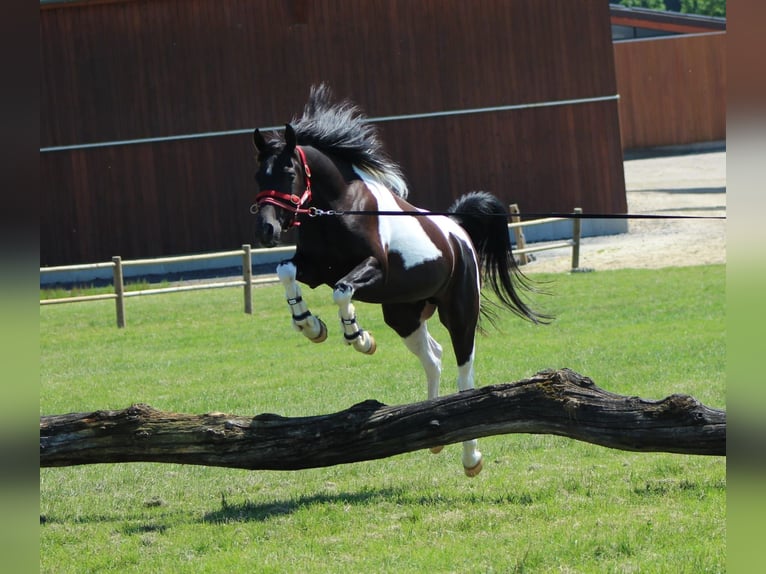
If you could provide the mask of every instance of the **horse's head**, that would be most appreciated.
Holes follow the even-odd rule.
[[[291,125],[287,124],[285,130],[285,144],[281,145],[275,141],[267,142],[257,128],[252,136],[258,153],[258,168],[255,177],[259,190],[256,200],[256,213],[255,230],[257,239],[263,246],[272,247],[278,243],[282,232],[295,225],[297,216],[311,199],[310,174],[303,150],[297,145],[295,131]]]

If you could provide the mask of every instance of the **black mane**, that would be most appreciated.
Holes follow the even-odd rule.
[[[294,118],[291,122],[299,145],[309,145],[349,163],[384,185],[393,192],[403,198],[407,197],[408,189],[400,168],[384,151],[375,126],[369,122],[357,106],[347,100],[333,104],[331,89],[325,83],[311,87],[308,101],[300,118]]]

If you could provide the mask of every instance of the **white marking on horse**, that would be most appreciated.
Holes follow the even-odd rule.
[[[399,217],[395,223],[388,217],[383,216],[378,219],[380,243],[387,249],[401,255],[405,269],[410,269],[425,262],[440,259],[444,255],[433,242],[415,217]],[[380,211],[402,211],[393,194],[387,188],[364,172],[354,167],[355,172],[359,175],[375,198]],[[471,246],[470,238],[462,227],[450,218],[443,216],[428,216],[429,220],[436,224],[445,236],[456,235]]]
[[[428,331],[426,321],[422,321],[418,329],[402,340],[406,347],[419,358],[426,373],[428,389],[428,398],[431,399],[438,397],[439,387],[440,385],[442,349],[441,345],[431,337]]]

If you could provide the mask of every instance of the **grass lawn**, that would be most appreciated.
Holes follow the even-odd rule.
[[[473,480],[463,476],[459,445],[450,445],[439,455],[415,452],[383,460],[292,472],[251,471],[163,464],[113,464],[40,470],[40,572],[220,572],[242,567],[255,572],[639,572],[700,573],[725,571],[725,458],[622,452],[549,435],[507,435],[480,439],[485,470]],[[418,362],[384,324],[378,306],[356,304],[360,325],[374,332],[379,346],[375,356],[364,356],[342,345],[329,289],[303,290],[310,307],[327,321],[331,337],[319,346],[293,332],[280,286],[256,289],[253,316],[242,314],[241,289],[227,289],[133,298],[126,302],[127,328],[116,329],[112,301],[40,307],[40,414],[123,408],[140,401],[164,410],[195,413],[222,411],[240,415],[272,412],[291,417],[335,412],[371,397],[391,405],[425,399],[425,379]],[[553,295],[535,297],[537,306],[558,316],[552,326],[533,326],[504,313],[498,327],[477,339],[477,385],[519,380],[545,368],[571,367],[611,392],[657,400],[673,393],[689,393],[711,407],[725,408],[725,349],[724,266],[626,270],[567,275],[535,275]],[[444,392],[455,392],[456,371],[445,330],[434,319],[428,327],[445,348]]]

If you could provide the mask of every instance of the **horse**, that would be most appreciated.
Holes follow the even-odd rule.
[[[474,344],[480,316],[497,317],[494,308],[503,307],[535,323],[546,322],[547,316],[531,309],[520,296],[520,290],[535,290],[519,270],[512,255],[505,207],[496,196],[486,192],[471,192],[457,199],[446,214],[433,214],[407,202],[408,188],[400,168],[384,151],[377,129],[349,99],[334,104],[330,88],[323,84],[312,86],[302,116],[285,125],[283,142],[275,134],[268,141],[257,128],[253,133],[256,156],[255,234],[261,246],[277,246],[284,231],[298,227],[295,256],[279,263],[275,271],[284,289],[294,328],[316,344],[327,340],[328,326],[308,309],[299,282],[313,289],[322,284],[332,287],[344,342],[361,353],[373,354],[378,346],[369,331],[360,328],[353,300],[381,304],[384,321],[419,360],[426,374],[428,399],[438,397],[442,367],[442,347],[428,332],[427,320],[436,314],[449,333],[458,369],[457,386],[460,391],[474,388]],[[482,456],[475,439],[463,443],[462,461],[466,476],[476,476],[483,468]],[[488,301],[481,297],[482,282],[488,282],[498,301]],[[438,453],[443,446],[433,446],[431,452]]]

